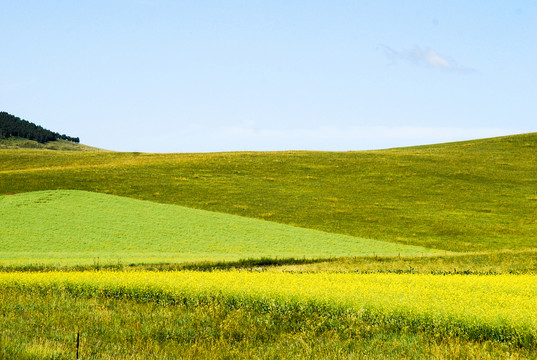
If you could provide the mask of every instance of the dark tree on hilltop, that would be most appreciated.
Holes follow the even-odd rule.
[[[71,137],[64,134],[60,135],[59,133],[53,132],[31,122],[19,118],[6,112],[0,112],[0,138],[5,138],[13,136],[34,140],[40,143],[44,143],[61,139],[77,143],[80,141],[78,137]]]

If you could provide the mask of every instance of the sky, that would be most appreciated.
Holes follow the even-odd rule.
[[[82,143],[115,151],[167,152],[202,152],[260,150],[318,150],[339,151],[377,149],[473,139],[537,131],[537,2],[532,0],[490,1],[447,0],[305,1],[281,0],[218,1],[162,0],[35,0],[0,0],[0,109],[54,131],[81,138]]]

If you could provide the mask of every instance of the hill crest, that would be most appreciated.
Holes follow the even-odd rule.
[[[49,150],[72,151],[109,151],[107,150],[101,149],[82,144],[60,139],[59,140],[51,141],[44,143],[40,143],[36,141],[18,137],[0,138],[0,149],[10,149],[33,150]]]

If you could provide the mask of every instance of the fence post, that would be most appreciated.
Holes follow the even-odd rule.
[[[79,360],[79,332],[77,332],[76,343],[76,360]]]

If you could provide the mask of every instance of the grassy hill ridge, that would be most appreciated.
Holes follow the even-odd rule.
[[[214,153],[204,154],[153,154],[98,152],[46,152],[34,150],[0,150],[0,193],[4,194],[51,189],[75,189],[106,193],[257,218],[330,232],[455,251],[478,251],[494,249],[534,249],[537,229],[537,133],[408,148],[354,152],[310,152],[306,151]]]
[[[82,144],[60,139],[54,141],[50,141],[45,143],[40,143],[36,141],[18,137],[10,137],[8,138],[0,138],[0,149],[33,149],[52,150],[75,151],[107,151],[102,149],[101,149]]]

